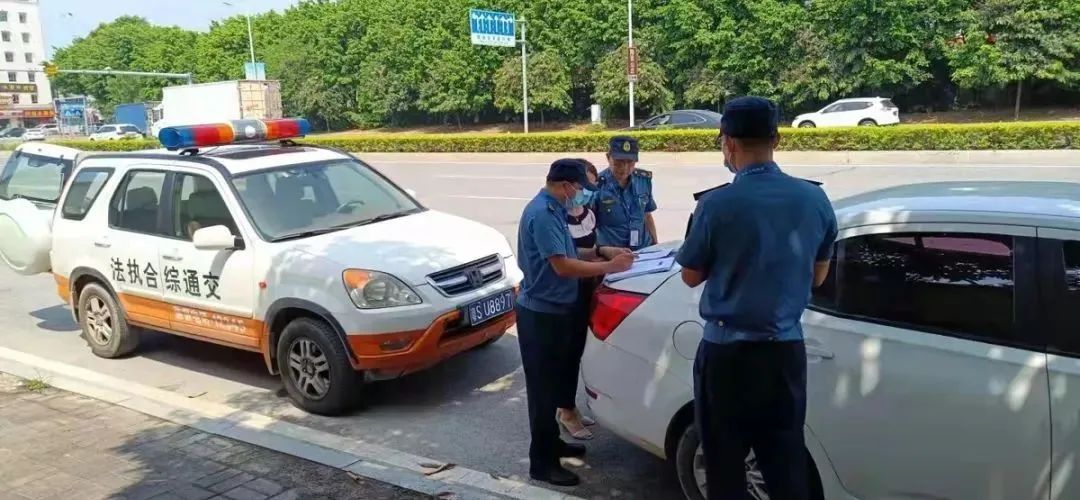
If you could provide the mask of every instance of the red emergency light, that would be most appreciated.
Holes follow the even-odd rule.
[[[223,123],[170,127],[162,128],[158,135],[159,142],[166,148],[171,150],[228,145],[303,137],[312,131],[308,120],[301,118],[291,119],[257,120],[235,120]]]

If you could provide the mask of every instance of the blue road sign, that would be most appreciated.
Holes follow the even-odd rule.
[[[516,43],[516,24],[514,15],[509,13],[473,9],[469,10],[471,40],[473,44],[510,47],[514,47]]]

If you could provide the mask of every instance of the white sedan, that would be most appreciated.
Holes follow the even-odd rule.
[[[802,316],[808,359],[806,442],[816,499],[1080,499],[1080,338],[1076,326],[1080,319],[1080,185],[1067,183],[1005,182],[959,182],[902,186],[861,195],[835,203],[840,229],[831,275],[825,285],[813,292],[811,308]],[[692,415],[692,364],[703,330],[698,308],[703,286],[692,290],[682,283],[677,268],[667,273],[641,276],[605,285],[598,291],[582,371],[590,408],[605,427],[673,464],[687,498],[701,500],[705,477]],[[750,453],[747,478],[756,499],[768,498]]]
[[[99,127],[94,133],[89,136],[89,141],[109,141],[140,138],[144,136],[142,133],[135,125],[127,124],[112,124]]]

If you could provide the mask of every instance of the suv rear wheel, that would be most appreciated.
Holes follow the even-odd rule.
[[[116,301],[110,292],[97,283],[89,283],[79,292],[79,320],[84,338],[94,354],[100,357],[110,359],[124,356],[134,351],[138,344],[138,332],[128,325]]]
[[[706,482],[704,456],[696,429],[692,421],[686,427],[679,441],[675,457],[675,465],[677,477],[687,500],[705,500],[705,490]],[[753,449],[746,458],[746,474],[748,497],[757,500],[770,500],[762,474],[758,468]],[[821,483],[815,466],[807,451],[810,499],[821,500],[823,496]]]
[[[352,409],[359,400],[359,393],[363,387],[362,377],[349,363],[347,352],[335,332],[324,322],[308,318],[299,318],[288,324],[283,331],[277,346],[277,358],[282,382],[294,405],[303,410],[314,414],[334,416],[344,413]]]

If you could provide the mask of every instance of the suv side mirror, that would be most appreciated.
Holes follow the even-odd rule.
[[[224,250],[233,249],[238,246],[237,239],[225,225],[217,225],[196,230],[192,238],[195,248],[201,250]]]

